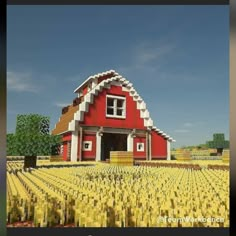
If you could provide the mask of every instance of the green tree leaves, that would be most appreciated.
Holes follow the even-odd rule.
[[[28,115],[17,115],[16,134],[7,134],[7,155],[13,156],[14,155],[26,156],[51,155],[59,155],[59,147],[61,143],[61,136],[54,136],[49,134],[49,125],[50,121],[49,117],[38,115],[40,114],[30,114]]]
[[[213,141],[209,141],[207,142],[207,146],[210,148],[229,148],[229,141],[225,140],[224,134],[218,133],[217,134],[213,134]]]
[[[213,134],[213,141],[209,141],[206,143],[209,148],[213,148],[217,149],[217,153],[218,155],[222,155],[223,149],[228,148],[229,148],[229,141],[225,140],[224,134],[220,133],[215,133],[217,134]]]

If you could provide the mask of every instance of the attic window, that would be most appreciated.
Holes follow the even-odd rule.
[[[126,105],[126,101],[125,97],[111,95],[107,95],[107,97],[106,102],[107,100],[106,107],[106,117],[123,118],[127,117],[126,116],[126,108],[125,110]]]

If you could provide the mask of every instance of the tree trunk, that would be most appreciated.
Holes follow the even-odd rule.
[[[32,168],[36,168],[37,156],[25,156],[24,159],[24,170],[26,168],[30,168],[31,167]]]
[[[217,156],[222,156],[223,150],[223,148],[217,148]]]

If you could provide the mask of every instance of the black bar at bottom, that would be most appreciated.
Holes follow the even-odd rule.
[[[187,236],[201,235],[214,236],[229,236],[229,228],[207,228],[7,228],[7,236],[16,236],[14,235],[21,236],[50,236],[54,235],[59,236],[63,236],[67,235],[72,236],[131,236],[136,236],[140,235],[153,236],[163,235],[168,236],[176,235]]]

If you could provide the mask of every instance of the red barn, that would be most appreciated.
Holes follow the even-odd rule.
[[[62,135],[63,139],[63,144],[61,150],[64,160],[78,161],[87,160],[92,160],[101,161],[109,159],[109,151],[132,151],[135,160],[147,160],[170,159],[170,142],[174,141],[173,139],[155,126],[146,107],[145,103],[139,95],[131,83],[113,70],[110,70],[90,77],[86,80],[74,91],[77,95],[72,104],[62,109],[62,114],[58,122],[52,132],[55,135]]]

